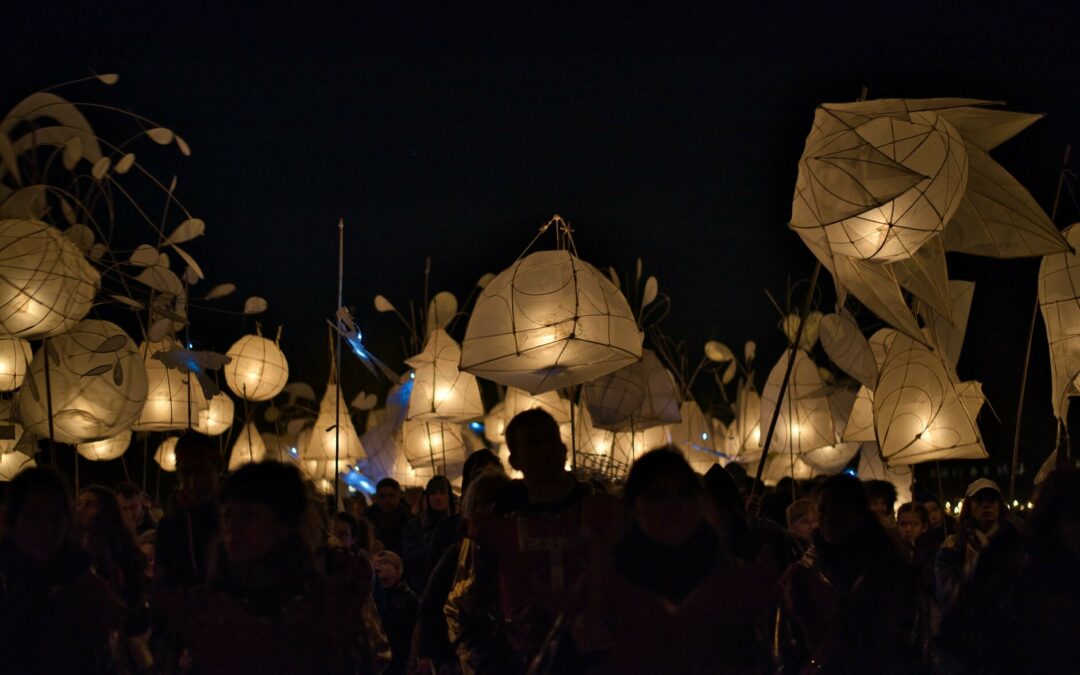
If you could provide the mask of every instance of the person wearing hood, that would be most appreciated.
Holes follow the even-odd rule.
[[[921,625],[918,577],[909,565],[900,543],[871,508],[861,483],[851,475],[839,474],[823,482],[818,495],[819,526],[813,537],[813,543],[797,564],[791,566],[780,580],[785,622],[792,634],[790,641],[783,641],[782,647],[794,648],[782,659],[805,673],[876,674],[900,675],[915,672],[923,656],[924,636],[919,635]]]
[[[419,515],[415,516],[408,521],[402,535],[402,558],[405,566],[405,578],[410,588],[417,593],[422,593],[427,584],[433,563],[431,556],[433,540],[437,526],[456,512],[456,501],[449,481],[446,477],[437,475],[431,478],[426,485]]]

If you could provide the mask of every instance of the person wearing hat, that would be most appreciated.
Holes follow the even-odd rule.
[[[955,601],[959,589],[973,574],[980,556],[992,541],[1007,531],[1010,536],[1016,533],[1016,528],[1007,518],[1008,510],[998,485],[990,479],[981,478],[972,482],[966,489],[961,514],[956,532],[948,536],[938,552],[935,564],[938,603],[945,610]]]

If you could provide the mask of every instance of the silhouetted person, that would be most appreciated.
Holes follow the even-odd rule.
[[[434,476],[428,482],[425,488],[420,514],[410,519],[406,525],[402,535],[402,559],[405,565],[405,577],[410,587],[416,592],[423,593],[433,562],[431,558],[432,543],[437,526],[456,511],[456,506],[450,483],[444,476]]]
[[[147,505],[146,497],[140,488],[132,482],[124,482],[117,485],[113,491],[118,503],[125,522],[137,537],[157,527]]]
[[[375,534],[385,550],[389,550],[401,555],[402,551],[402,535],[405,527],[411,516],[410,510],[403,500],[403,494],[400,484],[392,478],[384,478],[377,483],[374,504],[365,511],[365,516],[375,528]]]
[[[813,499],[804,498],[791,502],[786,511],[786,521],[788,533],[795,539],[804,552],[811,545],[813,532],[817,528],[818,522],[816,503]]]
[[[916,484],[913,494],[913,502],[921,504],[928,514],[930,526],[929,531],[931,536],[939,547],[943,543],[948,535],[957,532],[957,520],[946,513],[941,501],[937,495]]]
[[[411,650],[411,642],[417,614],[418,600],[415,593],[403,578],[403,560],[391,551],[381,551],[372,558],[379,581],[385,593],[386,605],[382,615],[383,625],[391,646],[392,659],[388,671],[388,675],[401,675],[405,673]]]
[[[898,497],[896,488],[890,481],[871,479],[863,483],[871,510],[875,513],[886,527],[892,528],[896,527],[895,512],[895,504]]]
[[[432,538],[430,558],[433,566],[438,563],[444,551],[460,542],[463,535],[461,530],[462,514],[459,510],[438,523]],[[497,455],[486,448],[474,451],[467,457],[462,470],[461,493],[463,497],[473,478],[491,468],[496,468],[500,472],[505,471]]]
[[[216,546],[219,527],[219,513],[216,498],[221,467],[221,457],[216,445],[209,437],[189,431],[179,439],[175,450],[180,490],[174,495],[170,509],[158,524],[156,542],[155,585],[168,588],[188,588],[205,583],[212,549]]]

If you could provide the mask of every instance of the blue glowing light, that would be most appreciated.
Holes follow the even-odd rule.
[[[483,423],[476,421],[469,423],[469,428],[473,431],[479,433],[484,431],[484,427]]]
[[[364,492],[369,495],[374,495],[376,491],[374,483],[360,472],[355,470],[351,470],[344,475],[343,480],[347,485],[356,489]]]
[[[846,474],[857,478],[858,474],[856,470],[852,468],[848,468],[844,470],[845,475]]]

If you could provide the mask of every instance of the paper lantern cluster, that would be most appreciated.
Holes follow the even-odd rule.
[[[535,252],[521,259],[495,277],[482,291],[470,318],[462,348],[461,368],[480,377],[535,393],[550,391],[593,380],[638,360],[641,356],[643,336],[625,298],[604,274],[565,250]]]
[[[140,413],[147,394],[147,376],[143,361],[133,341],[115,324],[97,320],[84,320],[69,332],[50,339],[34,356],[24,389],[19,398],[21,419],[25,428],[36,436],[47,437],[49,433],[47,390],[45,378],[45,360],[48,351],[54,441],[73,444],[108,438],[132,426]]]
[[[0,219],[0,302],[0,333],[10,336],[33,339],[58,335],[71,329],[88,314],[100,284],[100,276],[75,245],[57,229],[39,220]]]
[[[226,353],[231,360],[224,368],[226,381],[230,389],[243,399],[256,402],[269,400],[281,392],[287,384],[289,371],[288,363],[285,356],[276,343],[259,335],[245,335],[233,344]]]

